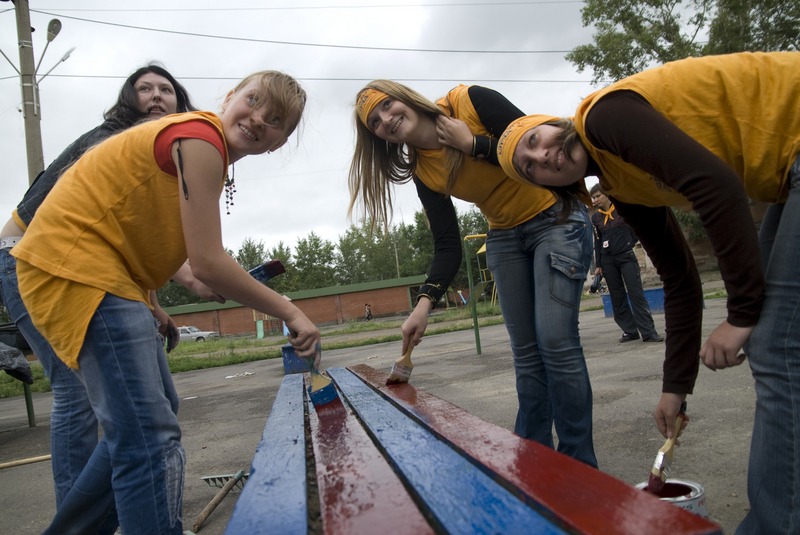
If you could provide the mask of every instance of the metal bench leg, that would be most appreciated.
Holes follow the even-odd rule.
[[[35,417],[32,399],[32,395],[30,387],[28,384],[23,382],[23,387],[26,406],[28,418],[29,426],[32,427],[36,427]]]

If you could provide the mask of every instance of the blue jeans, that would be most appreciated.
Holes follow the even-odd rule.
[[[591,226],[585,207],[573,212],[564,224],[557,223],[556,219],[559,203],[528,221],[511,229],[491,230],[487,238],[487,264],[495,279],[500,304],[513,351],[519,407],[515,427],[516,434],[553,448],[553,423],[558,437],[558,451],[597,468],[592,438],[592,392],[578,330],[578,318],[581,293],[592,258]]]
[[[800,155],[789,172],[790,190],[786,204],[769,206],[761,227],[760,236],[763,264],[765,268],[766,287],[760,320],[745,347],[755,384],[757,399],[748,473],[748,493],[751,509],[736,531],[737,535],[762,534],[787,534],[800,532],[800,390],[800,278],[797,273],[800,262]]]
[[[98,425],[90,404],[85,387],[71,369],[58,358],[50,345],[36,329],[20,297],[16,272],[16,259],[5,249],[0,251],[0,288],[3,300],[13,320],[37,357],[50,381],[50,385],[53,392],[53,402],[50,425],[51,458],[57,509],[74,484],[98,443]]]
[[[94,533],[115,505],[123,533],[160,534],[182,534],[181,512],[185,458],[177,417],[178,399],[166,360],[166,356],[150,310],[142,303],[106,294],[91,320],[78,360],[80,369],[75,372],[87,388],[90,403],[105,433],[46,533]]]

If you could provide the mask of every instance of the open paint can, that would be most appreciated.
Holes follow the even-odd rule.
[[[687,510],[705,519],[708,519],[708,514],[704,489],[700,484],[690,481],[668,478],[665,483],[664,488],[658,495],[660,499]],[[648,481],[635,485],[636,488],[643,490],[648,486]]]

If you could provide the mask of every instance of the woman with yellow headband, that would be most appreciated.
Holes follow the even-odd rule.
[[[633,75],[589,96],[579,107],[568,129],[553,124],[550,117],[532,116],[512,124],[502,136],[498,153],[503,169],[518,181],[552,187],[572,187],[587,175],[599,175],[601,185],[644,246],[664,281],[667,340],[663,393],[655,414],[661,433],[672,436],[679,405],[693,389],[700,358],[712,371],[738,365],[747,357],[756,385],[757,401],[748,477],[748,492],[751,509],[736,533],[796,533],[800,525],[800,462],[800,296],[800,157],[800,52],[737,54],[686,59]],[[701,347],[702,292],[696,266],[670,206],[690,206],[699,213],[716,253],[728,294],[728,316]],[[757,238],[747,199],[771,203]]]
[[[435,242],[434,259],[412,315],[403,325],[403,352],[419,343],[427,326],[427,317],[460,268],[462,251],[456,214],[450,195],[474,203],[488,219],[490,229],[486,243],[488,268],[492,271],[513,350],[519,406],[515,427],[515,433],[553,448],[553,423],[559,439],[558,450],[596,468],[597,464],[592,441],[592,393],[578,330],[578,314],[581,292],[591,260],[591,233],[586,209],[574,198],[560,203],[550,191],[517,183],[509,178],[496,163],[496,139],[510,123],[524,114],[497,92],[478,86],[458,86],[435,104],[406,86],[386,80],[375,80],[358,94],[355,111],[356,147],[349,178],[351,197],[350,213],[359,202],[374,226],[378,221],[388,226],[392,210],[392,186],[413,180],[431,226]]]

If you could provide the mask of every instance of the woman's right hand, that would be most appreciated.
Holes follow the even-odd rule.
[[[595,271],[595,275],[601,275],[602,277],[602,269],[599,267],[597,267]]]
[[[401,354],[405,355],[409,348],[413,348],[419,344],[428,324],[428,315],[433,306],[429,299],[421,298],[414,310],[401,328],[403,339]]]
[[[314,367],[316,370],[319,366],[321,357],[321,344],[320,333],[317,327],[303,314],[298,309],[298,315],[286,321],[289,332],[288,339],[300,357],[308,357],[315,356]]]

